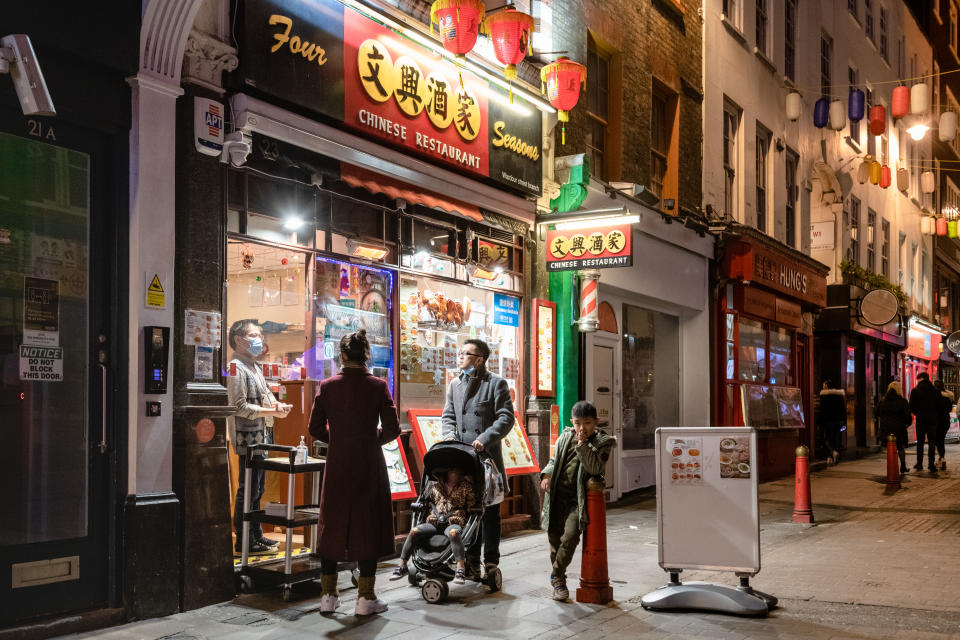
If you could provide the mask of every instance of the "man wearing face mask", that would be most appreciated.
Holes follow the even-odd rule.
[[[236,372],[227,378],[228,401],[236,408],[235,414],[227,419],[231,440],[239,459],[238,487],[234,507],[234,526],[236,534],[235,553],[241,553],[243,503],[245,488],[245,469],[248,447],[257,444],[272,444],[273,421],[275,417],[283,418],[289,414],[293,406],[278,402],[272,393],[255,359],[265,352],[262,329],[253,318],[234,322],[229,331],[228,341],[235,354],[230,366]],[[252,522],[250,526],[249,554],[264,554],[274,550],[278,544],[264,537],[261,524]],[[251,510],[258,510],[264,489],[265,470],[253,469],[251,476]]]
[[[458,364],[462,373],[449,384],[442,418],[443,436],[445,440],[456,440],[472,444],[477,451],[486,452],[496,464],[506,487],[506,477],[499,442],[512,430],[515,419],[509,388],[505,379],[488,371],[485,365],[491,351],[486,343],[477,339],[467,339],[460,348]],[[499,562],[500,523],[500,504],[485,507],[482,522],[482,534],[468,550],[466,556],[467,571],[474,579],[480,579],[480,553],[482,540],[485,569],[487,576],[496,569]]]

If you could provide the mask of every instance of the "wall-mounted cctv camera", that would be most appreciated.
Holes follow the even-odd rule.
[[[35,115],[52,116],[57,115],[29,37],[23,34],[12,34],[0,38],[0,74],[9,73],[11,77],[23,111],[25,115]]]
[[[252,150],[252,137],[241,131],[235,131],[226,135],[224,140],[223,147],[220,158],[221,163],[225,163],[229,162],[233,167],[240,167],[245,163]]]

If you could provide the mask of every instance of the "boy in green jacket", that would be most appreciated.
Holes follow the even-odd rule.
[[[541,473],[541,487],[544,492],[541,526],[547,530],[550,547],[550,557],[553,570],[551,576],[554,600],[563,601],[569,599],[569,591],[566,585],[566,568],[570,563],[587,521],[586,500],[586,483],[590,476],[603,476],[610,449],[617,440],[597,429],[597,412],[595,406],[587,401],[578,401],[571,410],[572,427],[564,430],[557,440],[555,454]]]

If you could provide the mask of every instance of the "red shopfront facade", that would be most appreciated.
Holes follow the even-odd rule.
[[[713,424],[720,426],[751,425],[758,429],[758,461],[761,480],[792,473],[797,444],[813,444],[813,399],[812,314],[826,305],[826,278],[828,267],[753,230],[736,224],[734,235],[720,239],[721,258],[717,267],[715,322],[716,370]]]
[[[942,347],[943,333],[927,323],[919,321],[915,318],[911,318],[907,335],[907,345],[901,354],[901,378],[904,388],[904,393],[908,395],[916,384],[917,375],[922,372],[926,372],[932,381],[937,379]]]

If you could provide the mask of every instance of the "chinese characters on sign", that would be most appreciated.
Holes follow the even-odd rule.
[[[551,230],[547,232],[547,271],[574,270],[591,268],[632,267],[631,225],[627,224],[612,226],[599,226],[591,229],[568,231]]]

